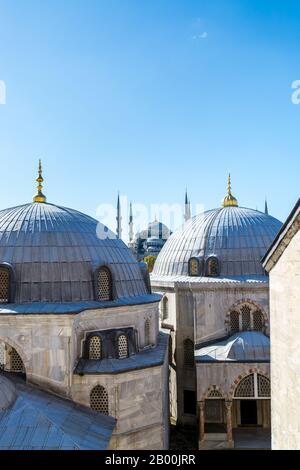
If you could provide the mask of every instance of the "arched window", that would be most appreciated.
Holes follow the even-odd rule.
[[[168,298],[166,297],[164,297],[162,303],[162,319],[165,320],[168,318],[169,313]]]
[[[99,385],[98,385],[92,389],[90,395],[90,408],[101,413],[107,415],[109,414],[108,399],[108,394],[106,390],[103,386]]]
[[[215,277],[219,275],[219,262],[217,258],[215,257],[211,257],[207,259],[206,266],[206,275],[210,277]]]
[[[235,391],[235,397],[239,397],[242,398],[246,397],[250,398],[251,397],[255,397],[254,382],[254,374],[251,374],[244,378],[238,385]]]
[[[198,276],[200,275],[199,264],[199,260],[196,258],[191,258],[189,261],[189,275],[192,276]]]
[[[151,324],[150,323],[150,319],[148,318],[145,322],[145,346],[149,346],[150,344],[150,328]]]
[[[192,340],[188,339],[186,339],[183,344],[184,350],[184,366],[187,367],[191,368],[194,367],[194,344]]]
[[[246,305],[245,305],[241,307],[242,321],[242,330],[245,331],[250,330],[251,323],[251,319],[250,315],[251,311],[250,307]]]
[[[8,303],[9,301],[9,288],[10,278],[10,274],[8,269],[2,266],[0,266],[0,303]]]
[[[257,308],[254,304],[246,303],[247,304],[242,304],[229,313],[228,325],[228,329],[231,334],[233,334],[239,331],[247,331],[251,330],[264,332],[265,328],[265,321],[264,316],[262,311]]]
[[[264,327],[264,321],[263,316],[261,311],[255,311],[253,314],[253,330],[258,331],[262,331]]]
[[[241,381],[237,386],[234,394],[234,398],[264,398],[269,399],[271,396],[271,391],[270,382],[269,378],[257,373],[254,373],[247,376],[243,379]]]
[[[98,336],[92,336],[89,340],[89,359],[94,360],[100,360],[102,357],[102,342],[100,337]]]
[[[240,328],[239,323],[239,319],[240,315],[239,312],[235,311],[232,311],[230,314],[230,330],[232,334],[239,332]]]
[[[110,270],[106,267],[102,267],[98,270],[97,279],[97,296],[99,301],[108,301],[112,300],[112,278]]]
[[[11,348],[11,353],[10,351],[11,356],[10,363],[10,370],[14,372],[24,372],[24,365],[22,360],[20,356],[17,351],[13,348]]]
[[[121,334],[120,336],[119,334],[117,346],[118,346],[118,357],[119,359],[123,359],[128,357],[128,342],[127,337],[125,334]]]
[[[258,397],[264,398],[263,397],[269,398],[271,395],[271,391],[270,380],[266,377],[259,374],[257,375],[258,383]]]
[[[213,389],[208,393],[207,398],[214,399],[222,399],[223,397],[220,391],[216,389]]]

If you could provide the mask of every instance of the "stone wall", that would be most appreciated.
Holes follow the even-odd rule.
[[[300,231],[298,231],[270,273],[270,299],[271,321],[271,348],[272,370],[272,449],[300,449],[300,353]]]
[[[168,393],[167,354],[166,350],[165,365],[113,375],[96,375],[74,376],[72,391],[72,398],[79,403],[89,406],[90,402],[90,392],[97,385],[101,385],[107,390],[109,398],[109,414],[117,419],[116,427],[109,448],[122,450],[131,449],[166,449],[168,445],[168,410],[166,398]]]
[[[28,382],[36,384],[46,389],[67,397],[70,391],[71,378],[72,374],[71,353],[71,340],[73,317],[72,315],[26,315],[26,320],[23,315],[7,316],[0,315],[0,339],[17,350],[24,364]]]

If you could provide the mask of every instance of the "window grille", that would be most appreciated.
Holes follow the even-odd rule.
[[[243,305],[235,311],[230,312],[230,332],[235,333],[239,331],[244,331],[251,330],[251,327],[255,331],[264,331],[264,320],[263,313],[259,310],[255,310],[248,305]]]
[[[150,319],[147,319],[145,322],[145,346],[149,346],[150,344]]]
[[[100,360],[102,356],[102,342],[100,337],[98,336],[94,336],[90,338],[89,343],[89,359],[96,360]]]
[[[270,380],[267,377],[260,375],[257,376],[258,382],[258,396],[261,397],[266,397],[270,398],[271,394],[270,384]]]
[[[218,276],[219,272],[219,267],[217,258],[211,257],[213,258],[209,258],[207,264],[207,275],[210,276]]]
[[[222,395],[219,390],[215,389],[214,389],[210,391],[207,398],[218,398],[222,399],[223,398]]]
[[[242,398],[248,397],[250,398],[255,396],[254,383],[254,374],[251,374],[243,379],[238,385],[235,392],[235,397]]]
[[[24,372],[24,367],[23,362],[20,356],[17,351],[13,348],[11,350],[11,371],[16,372]]]
[[[239,332],[240,328],[239,321],[240,314],[238,313],[240,312],[234,311],[230,313],[230,330],[232,334]]]
[[[258,331],[262,331],[264,326],[264,324],[262,312],[258,311],[257,311],[253,313],[253,330]]]
[[[251,312],[251,308],[246,305],[244,305],[241,307],[242,321],[242,330],[245,331],[250,330],[251,324],[250,316]]]
[[[190,274],[190,276],[199,276],[199,261],[195,258],[191,258],[189,264],[190,264],[189,268]]]
[[[112,279],[110,271],[105,267],[103,267],[99,269],[98,276],[98,284],[97,288],[98,300],[101,301],[107,301],[112,300]]]
[[[189,368],[194,367],[194,344],[192,340],[188,339],[187,338],[184,342],[184,366]]]
[[[9,273],[8,269],[1,267],[0,268],[0,303],[8,303],[9,301]]]
[[[123,359],[128,357],[128,345],[127,336],[123,334],[121,334],[118,338],[118,355],[119,359]]]
[[[97,385],[97,386],[93,388],[90,394],[90,408],[101,413],[107,415],[109,414],[108,399],[108,394],[106,390],[103,386],[99,385]]]
[[[212,399],[214,400],[206,400],[205,403],[205,421],[209,423],[221,423],[223,420],[223,404],[221,400],[217,399]]]

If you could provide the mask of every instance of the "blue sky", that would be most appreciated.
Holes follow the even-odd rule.
[[[193,203],[204,203],[206,208],[218,207],[226,191],[227,173],[232,173],[233,192],[242,206],[262,209],[267,195],[271,214],[284,221],[299,196],[300,145],[299,141],[300,107],[291,103],[292,82],[300,78],[300,6],[298,1],[253,0],[72,0],[43,2],[35,0],[0,0],[0,79],[6,83],[6,105],[0,105],[1,208],[29,202],[34,192],[38,157],[43,158],[46,194],[49,202],[72,207],[95,216],[98,204],[115,202],[118,190],[136,203],[178,203],[183,201],[186,185]]]

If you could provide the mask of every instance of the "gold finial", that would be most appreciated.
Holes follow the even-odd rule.
[[[38,176],[36,180],[38,184],[37,187],[37,193],[33,198],[33,202],[41,203],[45,203],[46,202],[46,198],[44,194],[42,192],[43,187],[42,184],[44,180],[42,176],[42,167],[41,160],[39,160],[39,163]]]
[[[228,180],[228,191],[227,195],[223,198],[222,205],[222,207],[228,207],[232,206],[236,207],[238,206],[238,202],[236,198],[232,195],[231,190],[231,176],[229,173]]]

